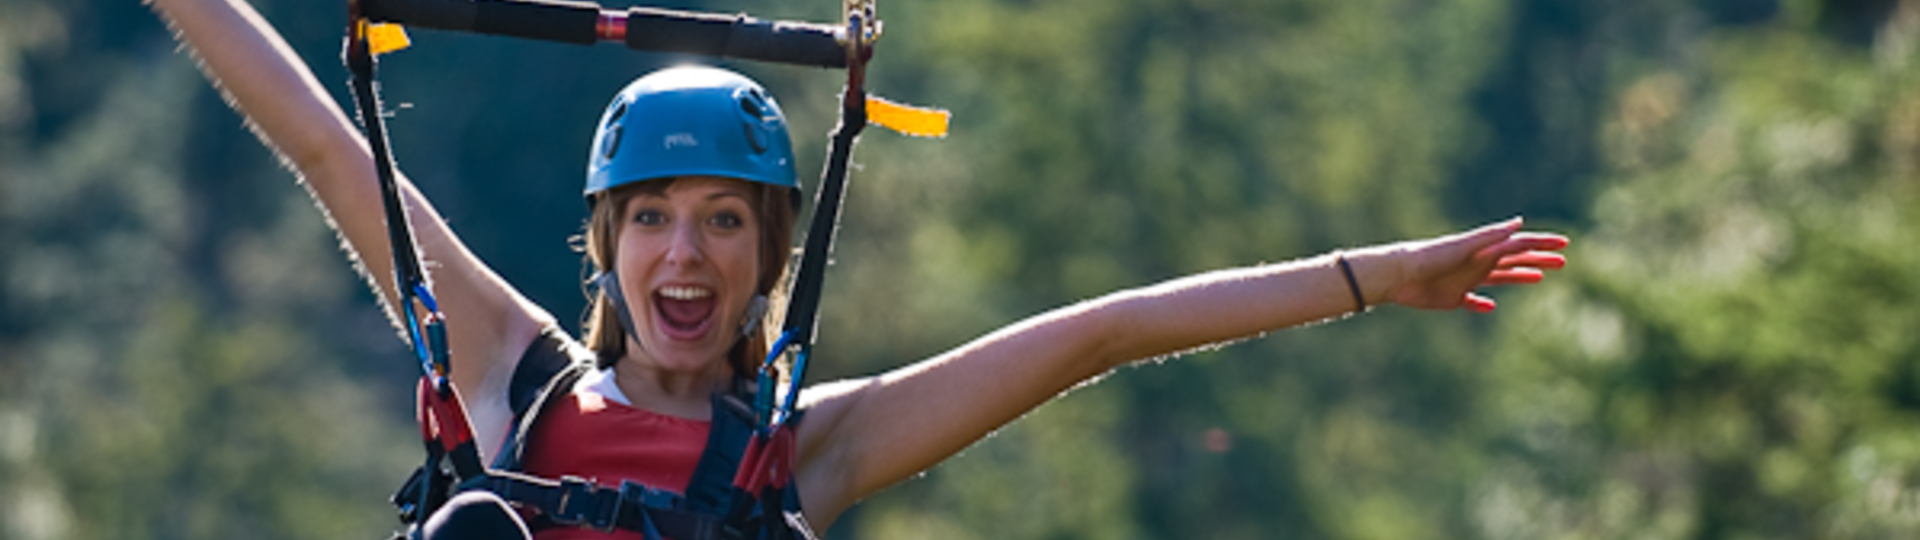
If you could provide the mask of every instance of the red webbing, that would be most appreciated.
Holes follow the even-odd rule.
[[[449,386],[445,397],[435,388],[428,377],[422,376],[416,390],[418,398],[417,414],[423,440],[437,442],[441,451],[452,453],[454,449],[473,440],[472,430],[457,393]]]
[[[765,487],[784,488],[792,478],[796,438],[792,427],[788,425],[776,429],[770,437],[760,433],[755,434],[743,455],[733,483],[735,487],[750,493],[760,493]]]

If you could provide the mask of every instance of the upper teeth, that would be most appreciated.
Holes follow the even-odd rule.
[[[712,292],[708,289],[696,287],[685,287],[669,286],[660,289],[659,294],[664,297],[679,300],[691,300],[703,298],[711,296]]]

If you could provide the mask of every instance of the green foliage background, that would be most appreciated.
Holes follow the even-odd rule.
[[[1381,309],[1354,320],[1295,330],[1121,372],[1045,407],[927,474],[869,499],[829,532],[840,538],[1908,538],[1920,528],[1920,115],[1920,2],[1909,0],[944,0],[882,3],[888,32],[869,88],[897,99],[953,109],[954,136],[931,142],[872,132],[863,141],[824,318],[818,378],[853,376],[904,364],[1052,306],[1177,275],[1453,230],[1514,215],[1575,238],[1572,267],[1542,286],[1500,294],[1494,316]],[[418,457],[410,413],[412,365],[292,176],[243,127],[146,8],[126,1],[0,0],[0,538],[373,538],[393,527],[384,499]],[[384,62],[388,103],[409,103],[391,123],[401,162],[484,259],[563,319],[581,312],[579,259],[566,245],[584,217],[578,189],[593,118],[624,80],[682,58],[415,30],[415,47]],[[769,84],[793,118],[803,169],[817,170],[839,81],[821,70],[735,64]],[[338,2],[261,1],[259,6],[341,98]],[[837,15],[833,2],[738,0],[676,6],[825,21]]]

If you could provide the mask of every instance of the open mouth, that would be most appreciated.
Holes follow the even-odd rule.
[[[660,324],[668,337],[683,340],[692,340],[701,338],[709,326],[715,310],[716,302],[712,289],[693,286],[666,286],[654,291],[654,303]]]

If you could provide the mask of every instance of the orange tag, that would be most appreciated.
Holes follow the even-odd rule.
[[[371,55],[379,55],[404,49],[410,46],[410,41],[403,27],[397,24],[385,23],[368,23],[363,20],[361,24],[366,25],[365,30]]]
[[[869,123],[879,125],[906,135],[920,137],[942,138],[947,135],[951,113],[945,110],[917,107],[896,103],[870,94],[866,101],[867,116]]]

